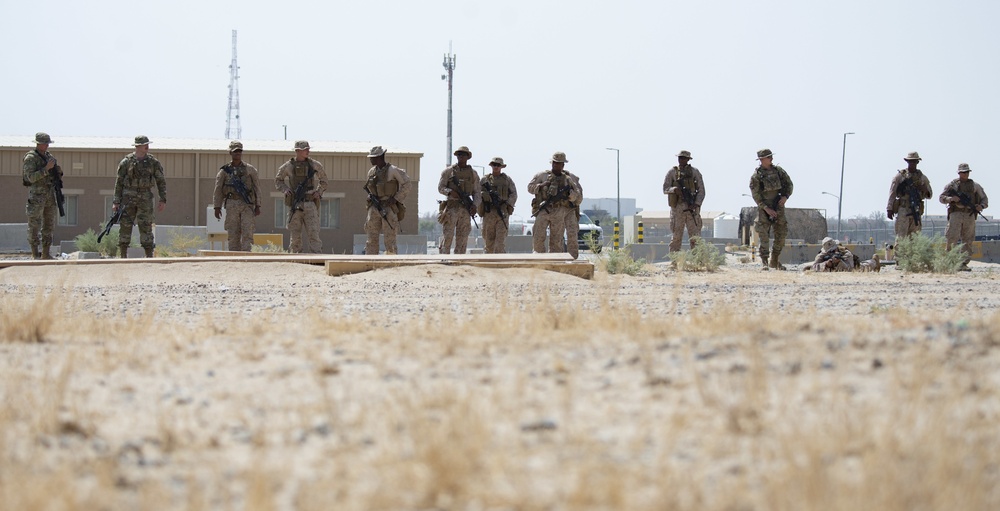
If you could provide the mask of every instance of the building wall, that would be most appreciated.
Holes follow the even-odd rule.
[[[64,194],[77,200],[77,225],[56,227],[53,234],[54,243],[71,240],[88,229],[100,230],[109,215],[108,205],[113,194],[118,163],[131,151],[120,148],[94,149],[61,149],[54,144],[50,149],[64,171]],[[227,151],[181,150],[157,150],[154,143],[149,152],[164,165],[168,202],[165,210],[156,214],[156,223],[163,225],[206,225],[206,208],[212,204],[215,179],[220,167],[230,160]],[[315,151],[310,156],[324,165],[329,185],[323,199],[340,198],[339,223],[338,227],[321,229],[324,251],[335,253],[352,253],[353,235],[363,233],[366,194],[361,190],[370,165],[365,153],[326,153]],[[25,153],[34,147],[0,147],[0,223],[20,223],[26,221],[25,208],[27,189],[22,186],[21,165]],[[256,233],[283,233],[286,249],[288,242],[288,229],[275,227],[276,203],[282,197],[275,189],[274,180],[278,167],[294,155],[293,151],[256,153],[248,148],[242,159],[257,168],[260,174],[261,200],[261,215],[257,218]],[[402,233],[416,234],[418,224],[418,196],[421,153],[406,153],[395,156],[390,152],[388,162],[406,170],[412,181],[411,191],[405,202],[407,214],[401,225]]]

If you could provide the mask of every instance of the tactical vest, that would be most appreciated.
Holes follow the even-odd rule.
[[[397,180],[388,180],[388,172],[391,166],[387,165],[385,167],[376,169],[370,181],[370,188],[379,199],[383,201],[393,196],[398,192],[399,184]]]
[[[970,198],[974,206],[979,204],[979,199],[976,195],[975,190],[975,183],[970,179],[964,182],[957,180],[948,187],[956,193],[962,194]],[[976,211],[956,202],[948,204],[948,213],[950,214],[955,211],[959,211],[968,213]]]
[[[502,202],[503,201],[507,201],[510,196],[510,187],[509,185],[510,181],[505,174],[501,173],[500,176],[495,177],[494,175],[490,174],[487,176],[487,180]]]
[[[771,169],[764,169],[762,166],[757,168],[761,190],[760,191],[763,197],[768,200],[775,199],[783,187],[780,174],[777,166],[772,166]]]
[[[568,174],[564,172],[560,175],[557,175],[550,171],[547,174],[547,180],[550,180],[551,186],[554,186],[556,190],[561,189],[567,186],[572,186],[572,181]],[[545,186],[539,186],[536,190],[536,201],[539,203],[550,197],[549,196]],[[550,204],[551,206],[560,207],[575,207],[568,198],[563,200],[557,201]]]
[[[25,160],[30,155],[32,158],[33,163],[35,167],[32,172],[36,172],[44,167],[50,155],[47,152],[43,155],[36,150],[32,150],[26,155]],[[35,186],[47,186],[50,178],[47,174],[45,177],[37,182]],[[28,187],[34,186],[33,185],[22,172],[23,186]]]
[[[477,175],[474,169],[471,166],[463,167],[453,166],[452,175],[459,182],[459,191],[467,195],[472,195],[474,192],[474,180],[477,180]],[[454,181],[449,180],[450,185],[449,188],[455,185]]]
[[[301,162],[291,158],[289,163],[293,166],[289,179],[289,185],[293,192],[298,188],[299,184],[307,180],[312,167],[311,162],[308,158]],[[307,190],[309,185],[304,185]]]
[[[148,192],[155,184],[155,172],[157,160],[150,155],[140,161],[134,153],[127,156],[125,177],[123,181],[123,189],[144,192]]]
[[[236,199],[243,200],[233,183],[234,179],[242,182],[252,204],[256,204],[256,199],[253,189],[247,166],[244,162],[239,166],[235,167],[228,163],[224,168],[226,175],[223,186],[223,196],[227,199]]]

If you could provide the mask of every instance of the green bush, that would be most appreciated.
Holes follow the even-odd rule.
[[[962,250],[961,244],[957,244],[947,251],[945,239],[939,235],[933,238],[929,238],[921,233],[916,233],[896,241],[895,254],[896,263],[900,270],[913,273],[954,273],[963,265],[966,255]]]
[[[155,256],[160,257],[191,257],[197,250],[205,245],[206,239],[204,236],[192,233],[186,235],[183,230],[179,229],[172,229],[166,233],[168,238],[165,243],[157,243],[154,252]]]
[[[705,242],[702,238],[696,236],[691,239],[695,247],[690,250],[686,250],[670,253],[669,256],[671,260],[678,269],[682,271],[699,271],[714,272],[721,266],[725,264],[725,255],[718,250],[714,244]]]
[[[85,233],[79,235],[74,239],[77,249],[84,252],[97,252],[108,257],[117,257],[118,249],[119,228],[115,225],[112,229],[109,234],[104,236],[98,244],[98,234],[92,229],[88,229]]]
[[[251,246],[251,252],[262,253],[275,253],[279,254],[288,253],[282,246],[277,245],[268,240],[267,245],[255,245],[257,244]]]
[[[610,274],[624,274],[634,276],[646,273],[645,269],[646,263],[645,259],[641,258],[637,260],[633,259],[630,253],[626,248],[621,250],[604,250],[601,260],[606,271]]]

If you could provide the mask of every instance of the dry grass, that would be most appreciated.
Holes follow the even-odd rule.
[[[941,314],[911,314],[895,307],[849,318],[809,313],[775,313],[767,323],[747,323],[738,311],[742,296],[688,314],[650,317],[609,297],[589,312],[540,292],[529,308],[512,295],[496,309],[469,313],[433,313],[398,324],[310,309],[293,318],[281,314],[203,318],[195,323],[173,324],[157,318],[155,306],[131,314],[83,315],[66,304],[84,299],[56,287],[28,298],[11,293],[1,299],[0,348],[0,510],[85,509],[271,509],[752,510],[974,510],[1000,507],[1000,356],[996,314],[956,321]]]

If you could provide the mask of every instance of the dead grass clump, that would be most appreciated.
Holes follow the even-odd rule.
[[[719,251],[715,245],[705,242],[701,237],[695,236],[691,240],[694,245],[692,249],[669,253],[669,257],[672,262],[679,270],[684,271],[699,272],[697,271],[712,272],[717,271],[720,266],[725,265],[725,255]]]
[[[44,343],[52,341],[52,332],[57,321],[65,318],[59,311],[62,301],[55,290],[47,291],[43,288],[39,288],[36,292],[34,299],[26,301],[18,299],[15,293],[10,295],[0,301],[0,307],[4,311],[0,316],[0,342],[21,343]]]

